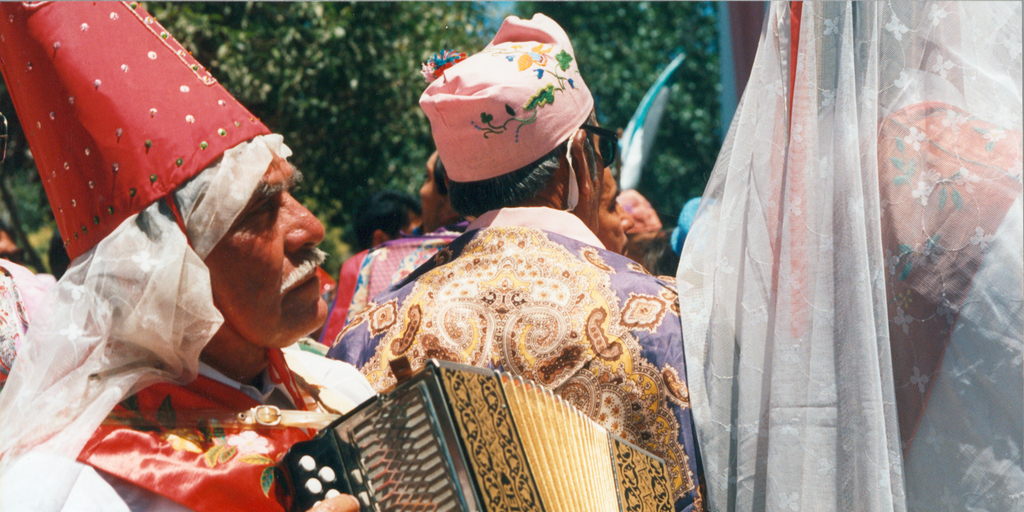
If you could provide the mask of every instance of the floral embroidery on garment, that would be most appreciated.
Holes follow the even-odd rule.
[[[946,103],[929,102],[910,105],[885,118],[880,125],[878,155],[880,197],[893,218],[884,218],[882,224],[891,343],[900,349],[893,352],[896,395],[900,405],[901,438],[910,440],[937,374],[945,346],[957,322],[974,274],[987,252],[999,223],[1021,191],[1021,182],[1012,170],[1021,166],[1021,134],[986,121]],[[949,62],[936,55],[932,71],[940,75],[951,69]],[[943,13],[935,10],[935,20],[941,20]]]
[[[88,440],[78,456],[80,462],[163,496],[192,510],[207,512],[286,512],[287,496],[276,477],[276,464],[295,443],[309,440],[316,432],[303,428],[278,425],[272,427],[240,423],[238,414],[261,404],[236,387],[200,375],[187,385],[157,383],[145,387],[118,404]],[[286,366],[271,353],[271,379],[288,389],[296,386]],[[308,402],[302,395],[300,406]]]
[[[156,422],[149,418],[140,411],[137,400],[134,395],[121,403],[110,416],[111,420],[128,426],[134,430],[152,432],[178,452],[186,452],[198,455],[209,469],[234,461],[263,468],[259,475],[259,487],[263,493],[268,498],[275,480],[273,452],[270,440],[253,430],[239,430],[237,426],[223,425],[215,421],[202,422],[195,427],[182,427],[169,395],[163,400],[156,412]]]
[[[505,104],[505,121],[498,124],[494,122],[496,114],[485,112],[480,113],[480,125],[471,120],[471,124],[477,129],[483,131],[484,138],[505,133],[514,124],[515,139],[517,143],[520,128],[536,121],[539,109],[545,105],[554,103],[557,93],[565,91],[567,87],[575,88],[574,80],[562,74],[567,71],[574,59],[568,52],[562,50],[552,59],[550,54],[555,46],[540,44],[525,51],[521,45],[502,45],[484,52],[504,59],[517,67],[520,72],[528,71],[535,74],[538,80],[543,79],[546,74],[554,77],[557,83],[548,83],[541,87],[519,108],[522,112],[518,112],[514,106]]]
[[[0,389],[2,389],[15,360],[16,355],[29,324],[27,313],[19,291],[10,273],[4,268],[0,266]]]

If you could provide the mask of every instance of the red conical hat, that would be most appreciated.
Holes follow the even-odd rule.
[[[134,2],[58,2],[35,4],[0,2],[0,66],[34,157],[67,250],[72,260],[90,249],[127,218],[162,198],[217,159],[226,149],[270,131],[210,76],[152,17]]]

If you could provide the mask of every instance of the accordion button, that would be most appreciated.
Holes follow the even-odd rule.
[[[336,489],[329,489],[325,494],[325,498],[328,499],[334,498],[339,496],[342,494]]]
[[[310,455],[305,455],[300,458],[298,463],[301,468],[306,471],[313,471],[316,466],[315,460]]]
[[[352,479],[356,484],[361,485],[362,485],[363,481],[363,477],[362,473],[358,470],[352,470],[350,473]]]
[[[320,481],[314,478],[310,478],[305,485],[306,490],[313,494],[318,494],[323,491],[323,487]]]
[[[328,467],[322,467],[318,473],[318,477],[325,482],[332,482],[336,480],[336,475],[332,468]]]
[[[369,497],[369,495],[364,491],[365,492],[361,492],[358,496],[359,500],[362,504],[362,506],[367,507],[371,505]]]

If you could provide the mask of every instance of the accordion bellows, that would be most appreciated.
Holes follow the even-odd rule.
[[[369,400],[321,431],[313,440],[296,444],[280,463],[293,498],[292,510],[307,510],[321,500],[341,492],[357,496],[364,511],[582,511],[672,511],[671,494],[663,460],[610,433],[556,395],[530,382],[500,372],[451,363],[433,361],[391,390]]]

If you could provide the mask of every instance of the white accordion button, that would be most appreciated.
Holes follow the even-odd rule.
[[[319,478],[325,482],[332,482],[336,480],[336,475],[334,471],[329,467],[322,467],[318,473]]]
[[[328,499],[334,498],[339,496],[342,494],[336,489],[329,489],[325,495],[325,498]]]
[[[315,478],[311,478],[306,482],[305,487],[310,493],[314,494],[318,494],[323,491],[323,487],[320,481]]]
[[[303,456],[299,459],[299,465],[303,470],[308,471],[313,471],[316,466],[315,460],[311,456],[307,455]]]

